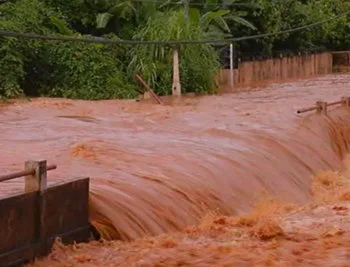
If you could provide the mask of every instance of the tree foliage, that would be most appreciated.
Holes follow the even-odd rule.
[[[190,0],[189,17],[185,17],[183,2],[176,0],[157,0],[153,1],[139,0],[17,0],[0,2],[0,29],[21,32],[77,36],[99,36],[117,39],[152,40],[193,40],[209,38],[223,38],[282,31],[334,17],[339,14],[350,10],[350,2],[340,0]],[[121,98],[131,98],[136,96],[137,90],[133,77],[135,73],[140,73],[158,94],[168,94],[171,90],[172,66],[172,46],[124,46],[38,41],[28,41],[11,38],[0,38],[0,97],[16,97],[24,94],[33,95],[41,95],[88,99]],[[241,52],[257,52],[269,55],[276,50],[301,50],[319,48],[332,50],[349,49],[350,28],[349,15],[311,29],[293,33],[272,36],[265,38],[241,42],[235,45]],[[183,91],[188,92],[212,92],[215,88],[215,74],[219,67],[218,49],[208,44],[192,46],[184,45],[180,47],[180,67]]]
[[[182,90],[185,92],[207,92],[215,88],[215,74],[219,68],[218,57],[214,49],[208,44],[194,46],[182,46],[180,50],[181,59],[180,68],[181,78],[183,86]],[[157,89],[157,92],[164,95],[171,93],[172,71],[172,48],[158,45],[148,46],[139,45],[133,48],[130,52],[130,57],[132,60],[129,66],[130,74],[142,73],[152,87]],[[203,39],[206,33],[197,20],[186,20],[183,12],[171,10],[166,12],[160,12],[151,18],[145,26],[140,29],[140,32],[135,35],[135,39],[142,40],[160,40],[164,41],[175,40],[190,40]],[[163,26],[168,24],[168,28]]]

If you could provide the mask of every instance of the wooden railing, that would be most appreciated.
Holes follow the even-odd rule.
[[[317,101],[314,106],[297,110],[298,115],[299,114],[312,111],[315,111],[320,114],[327,115],[328,107],[337,105],[341,105],[349,107],[350,105],[350,97],[342,97],[341,100],[332,102]]]

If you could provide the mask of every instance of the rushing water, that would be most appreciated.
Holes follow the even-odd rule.
[[[288,201],[303,203],[307,202],[312,173],[324,169],[339,169],[342,165],[341,161],[350,140],[350,130],[348,124],[350,113],[346,108],[335,109],[327,118],[315,114],[298,116],[295,112],[299,107],[308,107],[318,100],[332,101],[344,96],[350,96],[350,75],[334,75],[308,81],[272,86],[263,90],[230,95],[190,98],[164,106],[124,101],[110,101],[90,102],[53,99],[37,99],[30,102],[19,101],[12,105],[0,107],[1,150],[2,154],[0,169],[4,172],[21,169],[26,159],[47,159],[49,164],[54,163],[58,165],[58,170],[49,173],[49,182],[85,175],[91,177],[90,211],[91,221],[105,238],[135,239],[144,235],[175,231],[196,223],[211,209],[228,215],[241,213],[250,209],[256,195],[264,189]],[[21,190],[23,186],[23,179],[1,183],[0,194],[4,195]]]

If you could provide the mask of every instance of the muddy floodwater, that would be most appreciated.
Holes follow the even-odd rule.
[[[350,96],[350,74],[327,76],[310,80],[269,86],[260,90],[216,96],[188,97],[161,105],[131,101],[104,101],[92,102],[42,98],[29,101],[23,100],[7,105],[0,106],[1,152],[0,169],[3,173],[22,169],[24,162],[29,159],[46,159],[49,164],[58,164],[58,169],[49,173],[49,184],[69,178],[87,176],[91,178],[90,199],[90,220],[105,239],[134,240],[145,236],[176,232],[200,223],[205,216],[213,212],[218,215],[229,216],[241,215],[251,210],[262,191],[278,197],[283,201],[300,205],[309,203],[313,175],[320,170],[343,170],[343,162],[350,141],[349,110],[345,108],[333,108],[328,117],[317,115],[313,112],[301,115],[296,114],[297,109],[312,106],[317,100],[332,101],[338,100],[343,96]],[[23,179],[1,183],[0,196],[23,190]],[[247,265],[233,265],[226,259],[227,266],[251,266]],[[92,244],[89,251],[100,248]],[[203,248],[202,257],[209,257]],[[202,262],[199,266],[216,266],[211,264],[206,265]],[[109,266],[119,266],[116,261]],[[228,225],[225,220],[219,225]],[[185,245],[180,254],[187,250]]]

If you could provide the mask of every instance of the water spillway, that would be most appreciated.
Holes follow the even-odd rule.
[[[215,210],[226,215],[234,215],[250,210],[259,191],[266,190],[288,201],[305,204],[308,200],[312,174],[321,170],[341,169],[343,156],[347,153],[350,139],[349,121],[350,113],[347,108],[335,108],[325,117],[313,113],[300,116],[296,114],[297,108],[311,106],[316,100],[336,100],[347,95],[350,84],[350,75],[330,75],[312,80],[271,86],[265,89],[237,94],[183,99],[180,103],[162,106],[124,101],[108,101],[90,102],[40,98],[29,102],[19,101],[9,106],[0,107],[1,148],[4,156],[0,164],[1,169],[5,171],[17,170],[27,158],[44,158],[60,166],[60,172],[51,176],[53,183],[68,176],[90,176],[90,221],[104,238],[130,240],[144,236],[176,231],[199,222],[208,211]],[[22,181],[8,181],[0,189],[1,196],[21,189]]]

